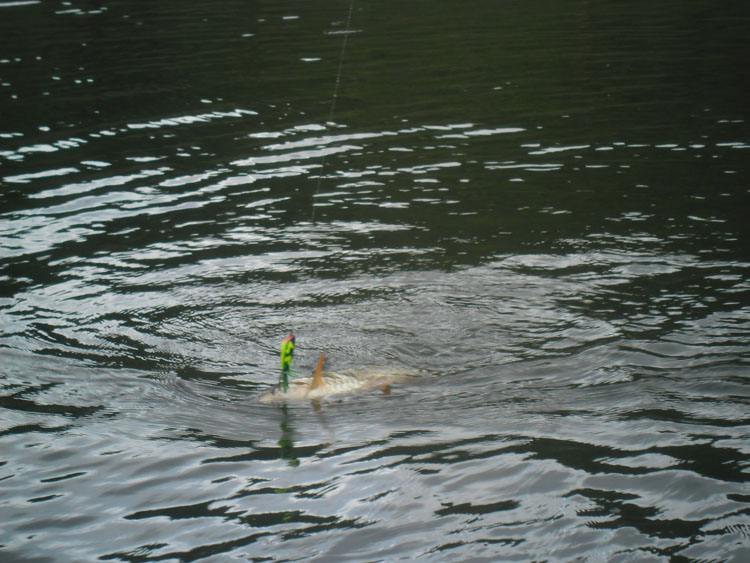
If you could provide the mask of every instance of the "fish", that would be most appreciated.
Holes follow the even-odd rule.
[[[259,399],[261,403],[308,400],[315,400],[335,395],[345,394],[367,389],[381,388],[385,394],[389,393],[391,384],[404,381],[408,377],[416,374],[407,370],[384,367],[370,367],[354,368],[339,372],[322,372],[325,353],[323,351],[316,369],[312,376],[289,379],[286,391],[280,383],[261,395]]]

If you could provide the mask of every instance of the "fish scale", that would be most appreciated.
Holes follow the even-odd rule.
[[[334,372],[322,373],[322,383],[319,387],[313,388],[313,377],[304,377],[290,380],[287,391],[283,391],[280,386],[276,386],[271,390],[261,395],[260,401],[264,403],[279,401],[311,399],[316,399],[339,394],[350,393],[362,389],[368,389],[378,387],[387,388],[390,384],[402,381],[407,377],[417,375],[412,372],[390,368],[361,368],[338,373]]]

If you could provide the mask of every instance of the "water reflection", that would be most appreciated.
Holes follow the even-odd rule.
[[[285,460],[290,467],[297,467],[300,463],[299,459],[295,456],[294,445],[294,430],[291,417],[287,404],[281,404],[279,408],[281,415],[280,430],[281,428],[281,436],[277,442],[280,448],[280,459]]]

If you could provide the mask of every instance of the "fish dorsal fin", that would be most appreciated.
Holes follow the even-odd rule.
[[[323,351],[320,358],[316,369],[314,374],[312,383],[310,389],[315,389],[323,385],[322,372],[323,365],[325,356],[325,352]]]

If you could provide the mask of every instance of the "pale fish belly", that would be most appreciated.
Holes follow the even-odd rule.
[[[321,386],[311,390],[312,377],[295,378],[289,381],[289,385],[286,393],[277,386],[260,396],[260,402],[267,403],[282,401],[310,399],[318,399],[334,395],[349,393],[362,389],[381,387],[385,388],[393,383],[399,382],[410,376],[417,375],[412,372],[383,368],[363,368],[349,370],[339,373],[323,373]]]

